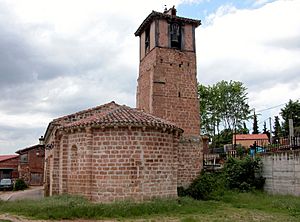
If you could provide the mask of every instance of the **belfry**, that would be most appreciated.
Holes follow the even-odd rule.
[[[140,37],[140,58],[139,73],[137,91],[137,108],[141,109],[149,113],[174,123],[179,127],[184,130],[181,140],[184,143],[190,140],[190,153],[184,154],[193,158],[192,154],[200,154],[201,141],[200,137],[200,127],[199,100],[197,94],[196,63],[195,29],[201,24],[200,20],[190,19],[176,16],[176,9],[173,7],[163,13],[152,11],[136,31],[135,35]],[[195,159],[191,166],[195,173],[199,172],[201,164]],[[179,148],[179,165],[182,164],[182,171],[188,164],[184,160],[180,161],[181,156],[180,154],[181,150]],[[186,185],[189,180],[182,180],[182,185]],[[185,177],[185,172],[178,173]],[[198,152],[196,146],[200,146]],[[186,145],[184,149],[189,149]]]

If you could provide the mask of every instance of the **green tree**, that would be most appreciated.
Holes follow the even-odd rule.
[[[283,134],[284,136],[288,136],[289,134],[289,119],[293,119],[293,123],[294,127],[300,127],[300,104],[298,100],[296,101],[288,100],[290,101],[286,104],[284,108],[282,108],[280,113],[282,117],[283,121]]]
[[[208,135],[210,136],[214,136],[215,134],[216,125],[218,121],[217,113],[215,111],[215,98],[211,95],[213,94],[213,90],[210,86],[206,86],[199,84],[198,87],[198,93],[200,97],[200,107],[201,113],[200,111],[201,126],[201,130],[202,134]]]
[[[254,111],[253,120],[253,130],[252,134],[259,134],[258,125],[257,115],[256,115]]]
[[[198,85],[198,91],[200,99],[201,130],[203,134],[207,134],[213,138],[213,145],[217,140],[219,144],[224,142],[221,142],[220,133],[221,130],[227,129],[233,133],[238,130],[243,128],[244,121],[250,119],[250,110],[249,106],[247,102],[247,94],[246,89],[241,82],[232,81],[228,82],[226,81],[222,81],[210,86]]]
[[[246,92],[247,88],[243,86],[243,83],[236,81],[231,81],[229,82],[225,81],[221,81],[216,84],[216,88],[218,89],[219,93],[219,102],[220,106],[219,109],[222,122],[225,129],[229,129],[233,130],[242,126],[243,121],[249,119],[250,110],[249,106],[247,102],[248,97]]]
[[[249,134],[249,129],[247,127],[245,122],[243,122],[243,128],[238,129],[238,133],[243,134]]]
[[[263,134],[267,134],[267,130],[266,123],[264,120],[263,130]]]
[[[279,117],[277,116],[275,116],[274,127],[274,135],[273,140],[274,138],[275,143],[279,142],[279,138],[282,137],[282,129],[279,121]]]
[[[269,130],[267,130],[266,122],[264,120],[263,130],[263,134],[266,134],[268,137],[270,143],[270,134]]]
[[[225,130],[222,130],[219,134],[214,136],[213,139],[213,144],[214,142],[213,146],[216,147],[222,147],[227,144],[232,144],[233,133],[232,130],[227,129],[223,129]]]

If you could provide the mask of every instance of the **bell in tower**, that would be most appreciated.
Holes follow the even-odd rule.
[[[134,34],[139,37],[140,43],[140,60],[137,93],[136,98],[138,108],[153,115],[174,123],[179,127],[184,130],[183,134],[179,137],[177,184],[179,186],[186,186],[198,175],[202,168],[202,146],[200,134],[200,126],[199,103],[197,92],[197,87],[195,33],[195,29],[201,24],[200,20],[196,20],[177,16],[175,7],[168,10],[166,9],[163,13],[152,11],[146,18]]]
[[[170,26],[170,31],[171,47],[174,48],[181,49],[181,39],[180,26],[176,23],[172,23]]]
[[[196,136],[200,135],[199,104],[197,93],[196,64],[195,39],[195,30],[200,24],[200,20],[196,20],[177,16],[174,7],[161,13],[153,10],[143,22],[135,33],[135,35],[140,37],[140,62],[137,95],[137,107],[156,116],[166,119],[176,124],[183,129],[185,134]]]

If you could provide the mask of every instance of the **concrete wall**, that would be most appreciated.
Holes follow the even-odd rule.
[[[264,188],[268,193],[275,194],[289,194],[293,195],[300,196],[300,151],[288,151],[284,152],[280,152],[271,154],[264,155],[262,158],[263,164],[263,175],[266,179],[265,187]]]

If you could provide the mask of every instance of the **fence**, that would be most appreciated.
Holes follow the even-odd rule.
[[[267,153],[280,151],[291,150],[296,150],[300,149],[300,137],[282,137],[284,138],[275,139],[272,144],[270,144],[262,148],[265,148],[265,152]]]

